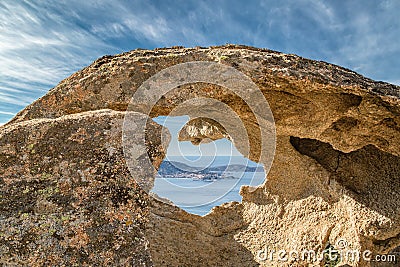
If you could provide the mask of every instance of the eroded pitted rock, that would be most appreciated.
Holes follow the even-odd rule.
[[[55,118],[63,115],[107,108],[122,111],[126,110],[133,94],[144,81],[162,69],[181,63],[195,61],[212,61],[231,66],[249,76],[260,89],[269,103],[273,112],[277,128],[280,134],[315,139],[332,144],[337,149],[348,152],[358,149],[369,143],[391,153],[399,155],[400,145],[398,130],[400,123],[400,109],[399,104],[400,90],[398,86],[371,80],[349,70],[324,62],[310,60],[294,55],[289,55],[270,50],[231,45],[221,47],[201,48],[182,48],[147,50],[137,50],[114,56],[105,56],[63,81],[43,97],[19,113],[11,122],[40,118]],[[181,87],[165,96],[153,109],[151,116],[168,115],[171,110],[187,99],[203,96],[216,99],[230,106],[239,116],[251,114],[241,99],[227,89],[212,85],[192,84]],[[249,116],[248,122],[254,120]],[[337,130],[342,125],[342,130]]]
[[[207,143],[216,140],[225,138],[230,139],[230,137],[225,128],[218,122],[208,118],[198,118],[189,121],[179,132],[178,141],[191,141],[193,144],[198,145],[201,143]]]
[[[61,260],[61,251],[67,251],[64,260],[106,263],[106,258],[129,258],[126,253],[130,249],[132,259],[140,259],[146,264],[162,266],[214,266],[218,265],[243,266],[308,266],[309,262],[295,261],[281,262],[259,260],[257,253],[266,247],[278,250],[321,250],[345,238],[352,249],[371,250],[374,254],[387,253],[400,245],[399,185],[400,127],[400,91],[398,86],[373,81],[346,69],[323,62],[319,62],[267,50],[228,45],[223,47],[206,48],[138,50],[115,56],[104,57],[66,79],[46,95],[18,114],[11,123],[1,128],[1,166],[0,173],[3,190],[2,195],[1,226],[4,234],[1,250],[3,261],[36,260],[39,256]],[[123,113],[104,111],[87,114],[82,112],[106,108],[124,111],[137,88],[148,78],[162,69],[176,64],[197,60],[214,61],[234,67],[247,75],[257,84],[273,111],[277,133],[277,144],[275,158],[265,184],[256,190],[246,187],[242,188],[243,201],[216,208],[206,217],[195,216],[162,202],[146,199],[150,205],[150,210],[130,200],[121,204],[119,195],[126,196],[125,186],[134,188],[138,198],[145,196],[133,183],[121,158],[120,137],[112,138],[107,134],[96,135],[96,128],[121,127]],[[249,157],[255,160],[259,141],[258,126],[250,109],[239,97],[227,89],[214,85],[197,83],[182,86],[162,97],[152,110],[150,117],[166,115],[186,100],[196,97],[210,97],[222,102],[238,114],[248,132],[251,150]],[[103,225],[107,236],[117,233],[123,238],[122,248],[112,246],[110,241],[90,248],[91,240],[108,240],[98,237],[96,225]],[[71,234],[58,241],[64,223],[51,222],[56,228],[47,225],[49,216],[59,217],[69,213],[78,215],[68,224]],[[109,218],[113,214],[125,214],[124,207],[141,220],[118,224],[118,218],[111,222],[95,224],[97,218]],[[195,130],[201,123],[194,126],[190,140],[203,139],[204,135]],[[101,162],[102,173],[89,173],[85,170]],[[162,160],[163,154],[153,150],[153,161],[156,165]],[[106,191],[88,198],[87,192],[95,192],[105,183]],[[91,182],[82,184],[81,177],[92,177]],[[131,236],[128,225],[135,225],[137,230]],[[37,243],[23,243],[26,239],[44,240]],[[83,153],[76,149],[87,145],[91,148]],[[61,190],[71,199],[71,204],[62,198]],[[182,109],[174,115],[186,115],[189,110]],[[55,131],[54,124],[69,123]],[[224,130],[215,123],[213,133]],[[71,183],[63,184],[65,177],[71,177]],[[241,140],[232,139],[239,148]],[[367,261],[358,266],[368,266]],[[348,262],[353,267],[358,263]],[[104,181],[97,177],[108,177]],[[144,245],[148,241],[148,251]],[[196,109],[202,106],[187,107]]]
[[[151,262],[147,241],[144,235],[144,230],[148,217],[148,196],[136,183],[129,172],[121,146],[122,126],[125,113],[107,110],[65,116],[58,119],[39,119],[13,124],[2,128],[0,135],[1,184],[0,191],[0,260],[2,264],[24,266],[101,266],[150,266]],[[138,163],[137,175],[147,176],[152,180],[155,172],[150,172]],[[157,157],[163,157],[163,150],[157,139],[153,139],[152,148],[154,154],[159,149]],[[154,123],[148,125],[150,133],[160,132],[161,126]],[[144,114],[134,114],[130,117],[138,121],[148,120]],[[130,143],[143,145],[141,140],[132,139]],[[144,148],[143,152],[147,157],[147,152]]]

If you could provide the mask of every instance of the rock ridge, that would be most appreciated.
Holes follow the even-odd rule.
[[[324,62],[315,61],[270,50],[237,45],[215,47],[140,49],[114,56],[104,56],[61,82],[47,94],[30,105],[0,129],[0,263],[7,264],[37,266],[50,265],[197,266],[309,266],[308,261],[263,261],[257,255],[265,246],[287,250],[322,250],[328,245],[336,246],[338,240],[346,239],[351,249],[370,250],[375,254],[395,253],[400,243],[400,87],[366,78],[350,70]],[[271,107],[275,120],[277,140],[275,157],[265,183],[259,188],[241,187],[242,201],[223,204],[204,217],[187,213],[179,208],[152,198],[139,187],[128,168],[122,145],[122,127],[127,108],[133,94],[142,83],[157,72],[170,66],[190,61],[213,61],[233,67],[247,75],[259,88]],[[151,114],[133,113],[132,118],[138,123],[169,113],[186,100],[197,97],[213,98],[229,106],[240,118],[249,135],[250,147],[249,159],[257,159],[260,132],[255,118],[247,104],[230,90],[211,84],[196,83],[181,86],[163,96],[152,109]],[[182,139],[198,143],[208,138],[214,140],[228,136],[221,124],[201,118],[186,125],[181,134]],[[132,145],[139,147],[143,157],[148,155],[157,169],[166,154],[160,137],[165,129],[153,122],[149,122],[146,145],[134,139]],[[154,173],[137,157],[135,163],[139,166],[135,173],[151,180]],[[174,115],[189,115],[189,109],[207,108],[211,114],[219,111],[212,106],[193,105],[180,110]],[[351,266],[374,266],[375,263],[342,261]],[[231,140],[239,148],[242,140]],[[314,266],[324,265],[323,261],[315,261]]]

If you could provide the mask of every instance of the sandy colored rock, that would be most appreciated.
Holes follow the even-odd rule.
[[[2,128],[0,139],[2,146],[0,153],[1,166],[0,173],[1,180],[0,197],[0,262],[6,266],[150,266],[151,262],[147,241],[144,235],[145,225],[148,220],[148,196],[133,180],[126,165],[121,145],[122,125],[125,113],[108,110],[99,110],[64,116],[57,119],[38,119],[12,124]],[[148,128],[154,132],[160,131],[161,127],[154,123]],[[134,114],[137,120],[148,119],[142,114]],[[154,141],[154,149],[161,149],[160,145]],[[148,170],[141,170],[144,174],[149,175]]]
[[[38,262],[38,265],[60,262],[83,265],[98,264],[161,266],[321,266],[324,262],[287,261],[261,261],[256,254],[266,247],[278,250],[321,250],[343,238],[351,249],[371,250],[374,255],[390,253],[400,247],[400,88],[394,85],[373,81],[349,70],[323,62],[314,61],[265,49],[228,45],[208,48],[167,48],[152,50],[137,50],[114,56],[106,56],[64,80],[46,95],[23,110],[9,123],[0,128],[1,191],[0,206],[1,243],[0,253],[3,263]],[[203,217],[187,213],[176,207],[150,198],[139,188],[127,169],[121,146],[121,130],[124,113],[133,94],[144,81],[159,71],[173,65],[191,61],[212,61],[231,66],[249,76],[260,89],[273,111],[277,135],[276,154],[265,183],[259,188],[241,187],[242,202],[225,204]],[[248,105],[228,89],[209,84],[196,83],[182,86],[167,94],[151,109],[150,117],[166,115],[183,102],[194,97],[210,97],[227,104],[238,115],[249,134],[250,148],[248,158],[256,160],[259,154],[260,130]],[[198,119],[186,125],[180,138],[198,143],[207,137],[213,140],[229,135],[239,151],[242,143],[211,120]],[[161,127],[152,124],[154,128],[143,153],[149,153],[155,166],[160,164],[164,156],[157,133],[161,133]],[[180,110],[174,115],[187,115],[192,110],[202,108],[213,110],[213,106],[192,106]],[[364,262],[341,262],[350,266],[372,266]],[[137,113],[138,119],[148,119],[146,115]]]
[[[179,132],[178,141],[191,141],[193,144],[198,145],[203,141],[210,142],[216,140],[225,138],[230,139],[230,137],[225,128],[218,122],[208,118],[196,118],[198,119],[193,119],[186,123],[184,127]]]

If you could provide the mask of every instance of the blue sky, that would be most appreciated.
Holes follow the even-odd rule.
[[[179,116],[175,117],[165,116],[160,116],[153,119],[156,122],[168,128],[171,135],[171,139],[168,148],[167,153],[167,157],[174,157],[173,161],[178,161],[185,162],[189,164],[191,162],[186,162],[185,158],[176,158],[178,157],[195,156],[196,159],[203,156],[210,157],[217,155],[221,156],[225,156],[242,157],[242,155],[229,140],[225,139],[221,139],[211,142],[207,143],[203,143],[199,145],[193,145],[190,141],[178,142],[178,135],[181,128],[191,119],[187,116]],[[198,167],[202,167],[202,165],[196,165]],[[202,164],[202,162],[198,163]]]
[[[0,8],[0,124],[9,120],[14,114],[39,97],[43,95],[60,81],[104,54],[114,54],[138,48],[151,48],[178,45],[188,46],[204,46],[234,43],[268,48],[288,53],[293,53],[309,58],[326,61],[344,66],[371,78],[400,84],[400,18],[398,14],[400,7],[400,1],[372,1],[367,0],[341,1],[296,0],[292,1],[183,1],[138,1],[66,0],[62,1],[46,0],[35,1],[9,0],[1,0]]]

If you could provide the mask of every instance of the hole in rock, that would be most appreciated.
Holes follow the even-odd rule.
[[[236,201],[241,201],[241,197],[239,193],[241,185],[259,186],[264,182],[265,176],[265,172],[263,166],[246,158],[239,152],[228,138],[222,138],[214,141],[206,138],[199,140],[195,138],[190,141],[179,141],[178,138],[180,132],[189,120],[189,116],[160,116],[153,119],[157,123],[166,127],[170,131],[171,137],[166,156],[161,164],[154,182],[154,186],[151,192],[157,194],[160,198],[168,200],[172,202],[177,206],[191,213],[199,215],[204,215],[210,212],[212,208],[227,202]]]

